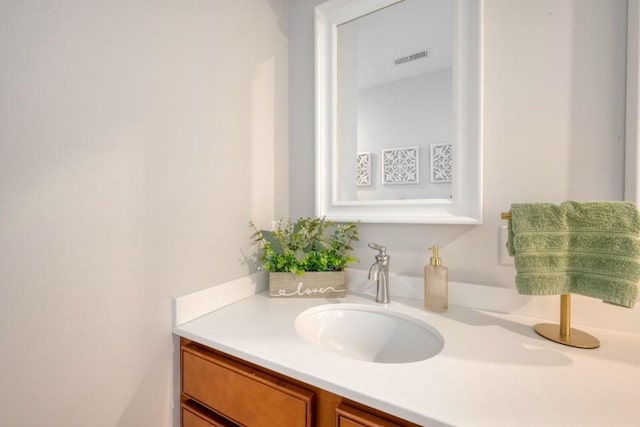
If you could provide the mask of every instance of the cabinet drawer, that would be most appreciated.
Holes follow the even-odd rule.
[[[413,424],[401,422],[397,423],[389,419],[383,418],[374,414],[351,406],[343,403],[336,408],[337,427],[400,427],[413,426]]]
[[[184,401],[181,406],[181,427],[237,427],[239,426],[215,413],[190,400]]]
[[[312,415],[313,393],[282,380],[214,353],[195,346],[188,345],[182,347],[182,390],[185,395],[200,402],[215,411],[239,424],[255,427],[302,427],[311,426]]]
[[[182,422],[181,427],[216,427],[215,425],[210,423],[206,420],[188,410],[184,408],[182,410]]]

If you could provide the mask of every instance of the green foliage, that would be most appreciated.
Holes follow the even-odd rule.
[[[275,230],[271,231],[257,229],[252,221],[250,225],[253,230],[252,239],[261,249],[259,256],[263,269],[272,272],[290,272],[302,275],[305,271],[342,271],[347,264],[358,261],[348,253],[352,250],[351,243],[358,240],[357,223],[336,224],[323,218],[301,218],[294,222],[280,220]]]

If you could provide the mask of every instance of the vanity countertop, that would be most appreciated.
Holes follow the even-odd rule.
[[[447,313],[430,313],[422,309],[420,300],[397,297],[388,305],[376,304],[370,297],[352,294],[340,299],[309,298],[293,299],[270,298],[262,292],[173,328],[174,333],[283,374],[422,425],[481,426],[640,426],[640,406],[637,392],[640,388],[640,334],[572,325],[597,337],[601,343],[601,348],[590,350],[578,349],[554,343],[538,336],[531,327],[541,319],[450,305]],[[402,364],[387,364],[358,361],[336,355],[306,342],[295,332],[294,319],[305,310],[319,305],[341,303],[366,304],[397,311],[422,319],[438,329],[445,341],[443,350],[437,355],[424,361]]]

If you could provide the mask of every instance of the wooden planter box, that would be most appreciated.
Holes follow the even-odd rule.
[[[269,273],[269,293],[270,297],[326,297],[344,297],[346,294],[346,271],[338,271],[336,272],[307,272],[302,275],[297,275],[293,273]]]

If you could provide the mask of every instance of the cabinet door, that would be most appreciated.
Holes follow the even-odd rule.
[[[182,347],[182,390],[184,395],[197,401],[239,424],[254,427],[310,427],[313,419],[312,408],[314,394],[309,391],[235,361],[196,346],[187,345]]]
[[[337,427],[405,427],[412,424],[399,424],[388,419],[382,418],[378,416],[360,409],[342,403],[336,408],[337,420]]]

